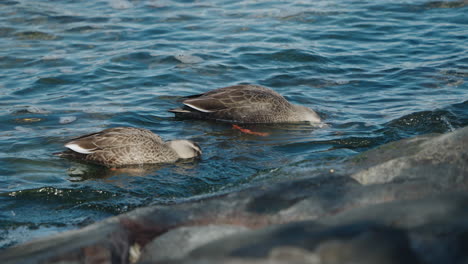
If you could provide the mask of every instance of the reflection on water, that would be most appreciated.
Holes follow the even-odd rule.
[[[157,174],[157,171],[166,166],[171,166],[174,172],[180,174],[185,174],[189,170],[193,169],[197,166],[197,162],[193,161],[186,160],[178,162],[173,165],[163,164],[152,164],[136,165],[114,168],[108,168],[104,166],[83,163],[73,162],[73,166],[67,169],[67,173],[70,177],[69,180],[75,182],[96,179],[107,179],[115,176],[119,176],[142,177],[152,174]]]

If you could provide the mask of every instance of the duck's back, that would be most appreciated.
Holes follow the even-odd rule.
[[[150,131],[145,129],[126,127],[118,127],[104,130],[100,132],[86,135],[71,141],[65,145],[71,150],[70,155],[75,158],[107,166],[118,166],[136,164],[173,162],[178,158],[175,152],[167,146],[161,138]]]
[[[180,111],[172,111],[186,117],[188,117],[244,123],[270,123],[287,121],[288,116],[290,116],[292,111],[292,105],[284,98],[279,94],[270,89],[264,87],[253,85],[236,85],[217,89],[198,95],[190,96],[183,102],[186,107]]]

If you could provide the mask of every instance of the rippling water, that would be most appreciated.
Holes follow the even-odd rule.
[[[451,131],[468,124],[468,5],[467,1],[304,1],[242,0],[238,1],[140,0],[79,1],[65,0],[2,0],[0,6],[0,247],[5,247],[59,231],[74,228],[148,204],[174,202],[242,187],[254,182],[298,177],[330,169],[346,157],[390,141],[426,133]],[[272,88],[293,102],[315,108],[329,125],[325,129],[299,125],[275,126],[254,126],[249,128],[272,133],[267,138],[246,135],[232,129],[230,125],[210,122],[177,120],[165,110],[176,106],[178,96],[188,95],[239,83],[259,84]],[[187,138],[199,142],[205,154],[200,161],[150,167],[145,170],[112,171],[56,158],[50,154],[62,150],[64,142],[76,136],[114,126],[134,126],[149,128],[166,139]]]

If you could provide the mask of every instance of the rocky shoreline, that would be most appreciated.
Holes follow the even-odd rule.
[[[333,172],[281,182],[259,184],[240,191],[174,205],[160,205],[143,208],[90,225],[82,229],[70,231],[9,248],[0,252],[0,263],[311,263],[315,264],[354,263],[468,263],[468,193],[468,126],[449,133],[425,135],[390,143],[358,155],[340,165],[341,169]]]

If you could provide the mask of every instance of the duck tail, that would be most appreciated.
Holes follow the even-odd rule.
[[[54,156],[60,157],[64,157],[67,155],[63,152],[56,152],[51,154]]]
[[[52,153],[52,155],[62,158],[77,158],[79,156],[83,156],[86,154],[82,154],[74,152],[70,150],[65,150],[67,151]]]
[[[177,113],[175,114],[180,113],[190,113],[190,111],[185,109],[179,108],[176,108],[167,110],[168,112]]]

